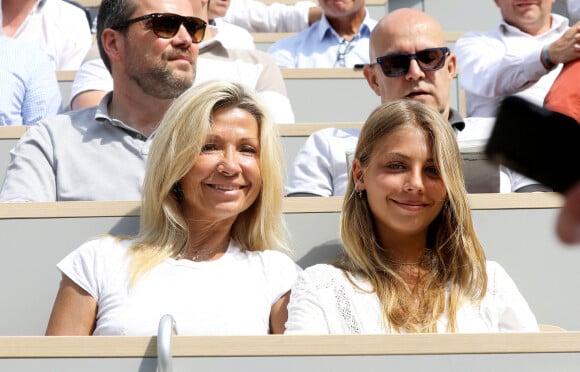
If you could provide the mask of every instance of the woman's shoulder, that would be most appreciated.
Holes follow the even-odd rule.
[[[345,282],[346,278],[344,271],[332,265],[328,264],[316,264],[305,269],[300,275],[314,286],[318,288],[326,288],[335,287]]]

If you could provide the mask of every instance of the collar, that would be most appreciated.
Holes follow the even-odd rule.
[[[550,30],[546,31],[546,33],[539,35],[534,36],[537,37],[541,36],[549,32],[554,32],[563,33],[569,26],[569,22],[568,18],[562,16],[557,14],[552,13],[552,22]],[[501,34],[505,35],[532,36],[517,27],[509,24],[503,19],[499,23],[498,29]]]
[[[323,41],[324,38],[334,34],[337,40],[341,41],[342,39],[334,29],[333,29],[325,15],[323,15],[321,19],[315,24],[317,28],[316,33],[317,37],[319,41]],[[370,18],[369,12],[365,9],[365,17],[355,36],[353,40],[358,38],[362,36],[369,37],[370,33],[376,22]]]
[[[465,127],[465,122],[463,118],[459,112],[453,108],[450,108],[448,121],[451,125],[454,130],[457,131],[462,131]]]
[[[219,27],[211,26],[207,25],[208,29],[210,27],[215,30],[216,34],[214,35],[216,36],[211,39],[202,41],[202,42],[198,44],[199,49],[199,53],[200,55],[205,52],[206,52],[211,49],[218,47],[225,49],[222,39],[223,39],[222,35],[224,34],[219,32]]]
[[[146,136],[134,128],[126,124],[120,120],[112,118],[108,112],[108,105],[111,101],[113,94],[112,90],[104,96],[97,107],[94,118],[96,122],[101,123],[102,126],[108,124],[120,128],[131,136],[135,138],[139,138],[143,140],[147,140]],[[154,135],[152,134],[150,138]]]

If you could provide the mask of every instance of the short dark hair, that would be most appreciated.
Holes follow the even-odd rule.
[[[103,47],[102,38],[103,31],[107,28],[112,28],[117,25],[125,23],[131,16],[137,8],[136,0],[102,0],[99,9],[97,17],[97,41],[100,55],[107,69],[111,72],[111,62]],[[127,33],[126,29],[122,29],[118,32]]]

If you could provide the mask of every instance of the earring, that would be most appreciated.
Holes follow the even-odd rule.
[[[358,190],[357,193],[358,197],[362,199],[363,197],[363,192],[362,190]]]

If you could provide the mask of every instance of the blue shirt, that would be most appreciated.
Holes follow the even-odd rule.
[[[61,109],[61,96],[56,76],[52,62],[46,53],[22,41],[0,35],[0,125],[28,125],[33,124],[45,117],[59,113]]]
[[[349,42],[340,37],[330,24],[325,16],[305,30],[293,36],[279,40],[272,45],[268,50],[280,68],[320,68],[343,67],[352,67],[356,64],[364,64],[369,63],[369,40],[371,31],[377,22],[370,18],[367,10],[365,18],[353,40]]]

